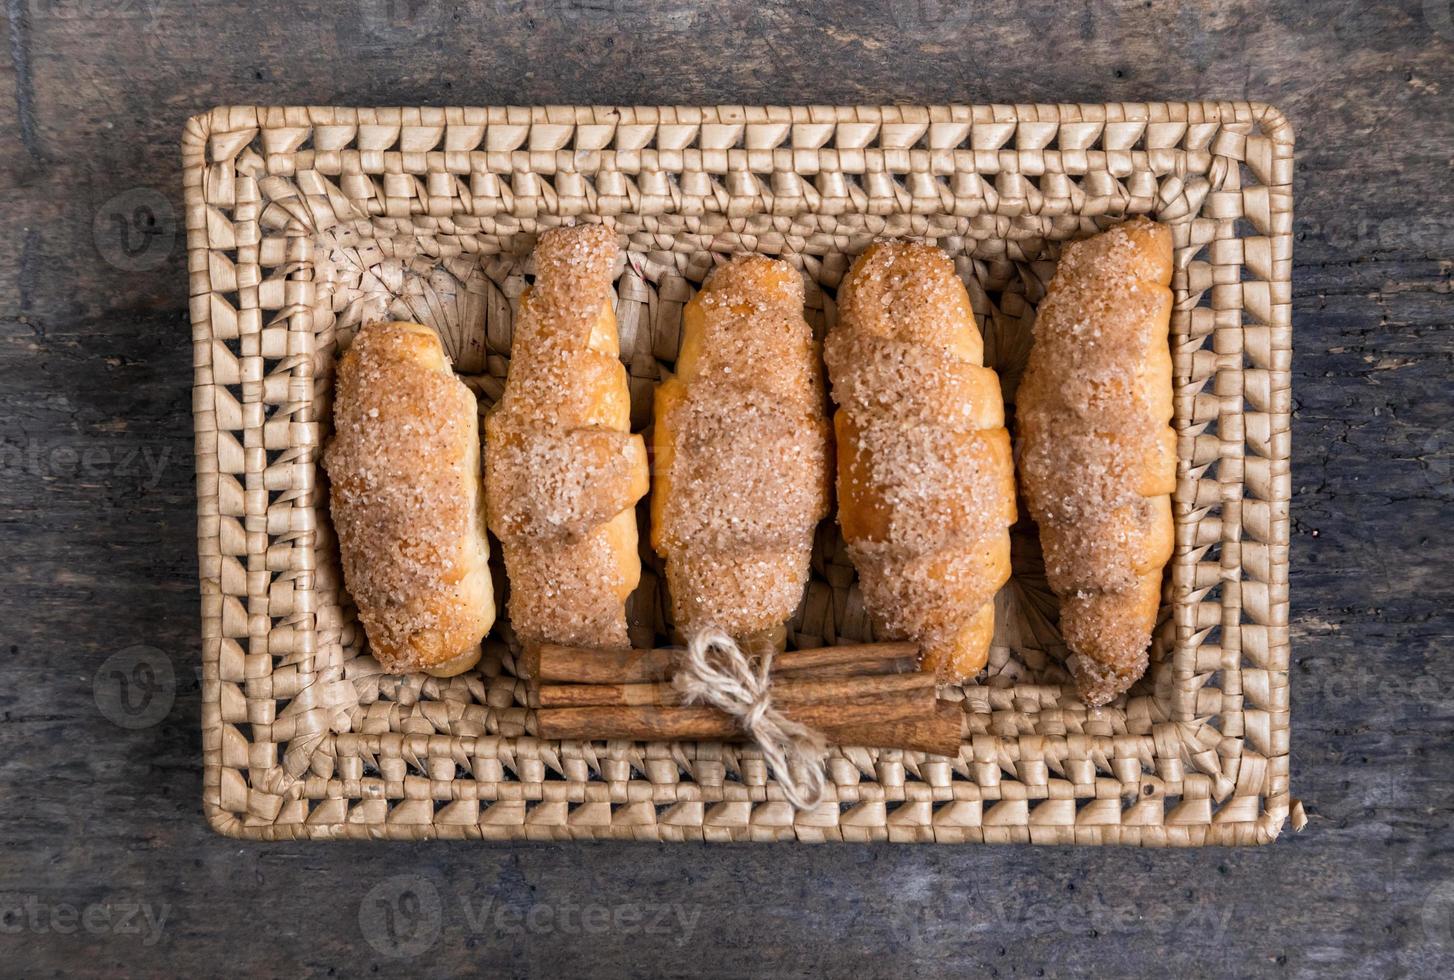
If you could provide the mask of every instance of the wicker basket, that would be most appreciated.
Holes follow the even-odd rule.
[[[1276,110],[1248,102],[890,107],[220,108],[190,120],[183,141],[193,334],[204,677],[205,811],[216,830],[235,837],[987,841],[1168,846],[1267,843],[1303,811],[1290,796],[1287,601],[1292,130]],[[1062,242],[1142,212],[1174,229],[1176,309],[1172,320],[1179,458],[1175,546],[1149,676],[1114,706],[1088,710],[1073,694],[1032,528],[1016,527],[1013,578],[996,600],[999,625],[987,677],[961,691],[964,736],[958,759],[853,747],[833,750],[827,803],[795,813],[751,747],[713,743],[549,742],[534,738],[507,626],[494,630],[480,669],[454,679],[384,675],[369,655],[342,584],[317,461],[328,430],[333,356],[362,322],[387,315],[435,326],[484,409],[502,391],[514,312],[537,231],[568,220],[608,220],[628,241],[618,312],[637,429],[650,425],[651,387],[676,354],[682,306],[714,263],[739,250],[781,255],[803,270],[815,329],[833,322],[833,293],[851,258],[876,235],[924,236],[954,255],[1011,403],[1035,313]],[[854,576],[831,520],[820,531],[809,589],[790,630],[798,647],[870,638]],[[649,556],[630,610],[634,642],[649,645],[669,630],[658,568]]]

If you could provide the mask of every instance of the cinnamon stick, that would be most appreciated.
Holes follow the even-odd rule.
[[[837,745],[906,749],[957,758],[961,745],[962,709],[951,702],[939,701],[932,712],[923,717],[880,725],[844,726],[829,737]]]
[[[769,672],[775,677],[779,675],[846,676],[876,673],[885,674],[914,672],[918,670],[919,649],[915,644],[903,642],[842,645],[798,650],[780,654],[774,658]]]
[[[571,707],[542,708],[535,714],[541,738],[641,738],[675,740],[700,738],[725,739],[740,731],[737,722],[728,714],[712,706],[603,705]],[[869,701],[836,704],[808,703],[782,706],[783,715],[827,734],[829,729],[910,720],[930,714],[934,711],[934,693],[930,690],[888,694]]]
[[[869,701],[891,694],[922,690],[926,709],[932,707],[935,678],[933,674],[916,671],[912,673],[824,678],[794,674],[772,681],[771,696],[775,704],[790,705],[823,702],[843,703]],[[671,706],[682,704],[682,694],[669,682],[622,684],[543,684],[539,686],[538,705],[542,708],[622,705],[631,706]]]
[[[961,711],[949,702],[936,702],[927,712],[918,698],[891,694],[868,706],[842,705],[784,705],[784,714],[823,733],[833,744],[899,748],[950,756],[959,754]],[[537,736],[546,739],[586,740],[623,739],[638,741],[747,740],[734,719],[717,709],[705,706],[663,707],[638,705],[546,708],[536,712]]]
[[[583,684],[630,684],[665,680],[671,677],[682,654],[680,649],[623,650],[595,649],[541,643],[526,649],[519,666],[526,677],[539,683],[560,682]],[[809,675],[821,677],[906,673],[917,669],[918,648],[912,643],[873,643],[827,647],[789,652],[775,656],[769,671],[774,675]]]

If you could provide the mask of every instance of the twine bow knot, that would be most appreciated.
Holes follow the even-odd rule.
[[[816,806],[822,799],[826,781],[825,771],[826,741],[820,733],[783,715],[772,705],[770,671],[773,653],[758,657],[756,669],[734,640],[721,629],[708,628],[692,636],[673,682],[687,704],[705,702],[733,716],[747,735],[758,745],[790,804],[801,810]]]

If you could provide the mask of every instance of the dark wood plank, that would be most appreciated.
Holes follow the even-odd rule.
[[[720,4],[693,0],[281,2],[199,8],[169,0],[9,0],[0,66],[0,394],[0,651],[8,682],[0,690],[0,962],[15,975],[356,973],[393,970],[522,974],[901,975],[909,970],[997,975],[1434,976],[1454,969],[1454,656],[1454,482],[1450,275],[1454,260],[1454,26],[1444,0],[1023,4],[1009,0]],[[558,845],[243,845],[213,836],[200,819],[198,652],[188,351],[177,141],[186,116],[221,102],[379,104],[1054,101],[1183,97],[1257,98],[1279,104],[1298,127],[1293,598],[1294,789],[1314,818],[1306,832],[1260,850],[1183,852],[977,848]],[[105,659],[140,643],[159,649],[175,669],[175,701],[160,723],[133,731],[113,725],[97,706],[92,680]],[[420,878],[439,896],[441,935],[419,960],[390,960],[369,941],[386,906]],[[156,935],[120,931],[128,902],[165,917]]]

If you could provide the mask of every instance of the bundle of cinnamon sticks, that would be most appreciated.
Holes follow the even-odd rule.
[[[934,673],[917,670],[917,647],[907,643],[879,643],[818,648],[779,654],[770,667],[772,703],[787,717],[822,733],[832,744],[900,748],[954,757],[959,752],[961,712],[956,705],[936,699]],[[538,737],[549,739],[712,740],[734,741],[746,738],[729,714],[706,705],[686,705],[671,682],[681,650],[668,649],[612,651],[545,644],[527,648],[520,666],[530,684]]]

